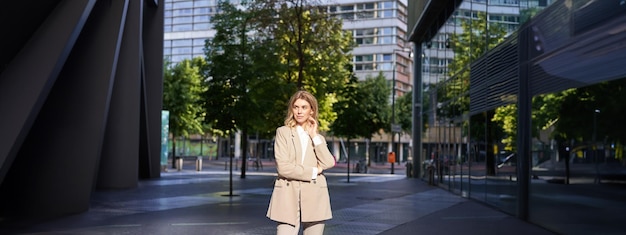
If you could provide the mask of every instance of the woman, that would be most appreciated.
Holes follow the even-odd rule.
[[[291,235],[298,234],[301,222],[305,235],[323,234],[324,228],[324,221],[332,218],[329,194],[326,179],[322,173],[326,169],[332,168],[335,164],[335,159],[328,149],[324,137],[318,134],[318,103],[314,96],[305,91],[298,91],[290,98],[288,112],[283,126],[277,129],[276,134],[274,148],[278,176],[275,182],[267,213],[267,217],[277,222],[277,235]]]

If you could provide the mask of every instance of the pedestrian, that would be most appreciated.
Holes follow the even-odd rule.
[[[330,199],[326,177],[321,173],[335,165],[336,160],[329,150],[324,137],[318,133],[318,103],[315,97],[307,91],[299,90],[290,99],[284,126],[277,128],[274,146],[276,166],[278,175],[275,182],[267,213],[268,218],[277,222],[277,235],[295,235],[299,233],[301,223],[304,235],[322,235],[324,230],[325,221],[332,218]]]

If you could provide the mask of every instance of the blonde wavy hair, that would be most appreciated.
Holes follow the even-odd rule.
[[[318,122],[318,103],[316,98],[312,94],[308,92],[303,90],[299,90],[291,97],[289,102],[287,111],[287,115],[284,122],[284,125],[290,127],[295,127],[297,123],[294,118],[293,107],[296,100],[301,99],[307,101],[310,105],[312,112],[311,116]],[[308,129],[308,123],[302,128]]]

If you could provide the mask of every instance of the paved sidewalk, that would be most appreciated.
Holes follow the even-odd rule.
[[[91,209],[87,212],[37,224],[4,226],[0,228],[0,234],[148,234],[152,235],[167,234],[275,234],[275,223],[266,218],[265,214],[271,193],[275,167],[265,163],[263,169],[248,171],[244,180],[236,171],[231,177],[229,167],[224,168],[224,161],[208,161],[203,163],[203,171],[196,171],[194,165],[186,163],[182,170],[169,169],[158,179],[141,181],[136,189],[102,192],[94,192]],[[401,170],[396,174],[350,174],[349,183],[346,169],[339,166],[326,173],[329,180],[333,219],[327,222],[325,235],[368,234],[498,234],[520,235],[525,234],[541,235],[555,234],[523,221],[475,201],[463,198],[417,179],[406,178]]]

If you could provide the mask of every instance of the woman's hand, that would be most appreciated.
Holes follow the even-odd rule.
[[[312,117],[309,117],[308,121],[309,123],[309,127],[307,130],[308,135],[309,133],[310,138],[313,138],[317,136],[318,134],[317,130],[318,128],[318,124],[316,120]]]

